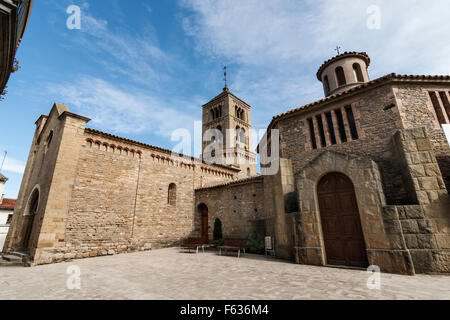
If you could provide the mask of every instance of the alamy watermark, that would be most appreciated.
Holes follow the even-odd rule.
[[[367,271],[370,275],[367,281],[367,288],[371,290],[375,290],[373,289],[380,290],[381,288],[381,272],[379,267],[380,266],[372,265],[367,268]]]
[[[367,12],[368,16],[366,23],[368,29],[377,30],[381,29],[381,8],[376,5],[372,5],[367,8]]]
[[[66,25],[69,30],[73,30],[75,29],[80,30],[81,28],[81,9],[79,6],[75,5],[71,5],[67,7],[66,13],[70,15],[69,16],[66,21]]]
[[[69,276],[67,279],[66,283],[67,289],[72,290],[80,290],[81,288],[81,271],[80,267],[75,265],[72,265],[67,268],[66,272]]]
[[[223,129],[219,127],[208,129],[204,131],[202,137],[202,129],[201,122],[197,121],[194,124],[194,138],[189,130],[181,128],[173,131],[170,139],[177,144],[172,149],[171,160],[181,162],[190,162],[192,157],[187,155],[191,154],[193,144],[194,154],[200,154],[203,162],[211,165],[215,164],[226,165],[239,165],[256,164],[256,158],[253,157],[255,150],[250,149],[251,141],[258,141],[259,161],[262,175],[272,175],[277,174],[279,167],[279,129],[263,130],[250,129],[246,130],[241,128],[235,129]]]

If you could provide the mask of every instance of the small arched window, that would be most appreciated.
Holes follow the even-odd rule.
[[[44,150],[45,154],[48,150],[52,142],[53,136],[53,130],[51,130],[47,138],[45,145],[45,152]]]
[[[235,131],[236,137],[236,142],[242,142],[242,133],[243,129],[238,126],[236,126],[236,133]]]
[[[215,118],[214,111],[212,110],[211,109],[210,114],[211,120],[214,120]]]
[[[353,67],[355,78],[355,80],[358,82],[364,82],[364,78],[362,72],[360,64],[354,62]]]
[[[247,176],[250,176],[251,175],[250,168],[247,168]]]
[[[328,95],[330,92],[330,87],[329,83],[328,76],[325,76],[323,80],[324,87],[325,89],[325,93]]]
[[[338,86],[342,86],[346,84],[346,80],[345,75],[343,68],[339,66],[339,67],[336,68],[335,71],[338,84]]]
[[[168,191],[168,204],[174,206],[176,205],[176,187],[175,183],[171,183],[169,186]]]
[[[240,132],[239,139],[241,143],[245,143],[245,129],[241,128]]]

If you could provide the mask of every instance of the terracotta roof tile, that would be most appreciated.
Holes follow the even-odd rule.
[[[263,180],[263,176],[261,175],[256,175],[258,176],[253,176],[253,177],[241,179],[215,185],[203,187],[195,189],[196,191],[199,190],[204,190],[222,187],[227,186],[234,185],[242,183],[252,182],[254,181]]]
[[[14,209],[16,203],[16,199],[10,199],[4,198],[1,204],[0,205],[0,209]]]

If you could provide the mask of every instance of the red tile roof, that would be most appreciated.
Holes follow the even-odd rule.
[[[0,210],[3,209],[9,209],[13,210],[15,206],[16,202],[16,199],[10,199],[4,198],[2,202],[1,204],[0,202]]]
[[[195,191],[217,188],[222,187],[239,184],[243,184],[261,180],[261,181],[265,178],[261,175],[257,175],[249,178],[245,178],[228,182],[222,183],[215,185],[196,188]]]

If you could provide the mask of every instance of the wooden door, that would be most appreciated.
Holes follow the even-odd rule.
[[[366,267],[368,264],[358,208],[353,185],[349,178],[342,174],[338,173],[331,173],[322,178],[318,186],[318,199],[326,254],[328,264]]]
[[[202,227],[201,229],[202,233],[202,239],[206,242],[208,242],[208,209],[205,205],[201,210],[201,214],[202,220],[201,219]]]

